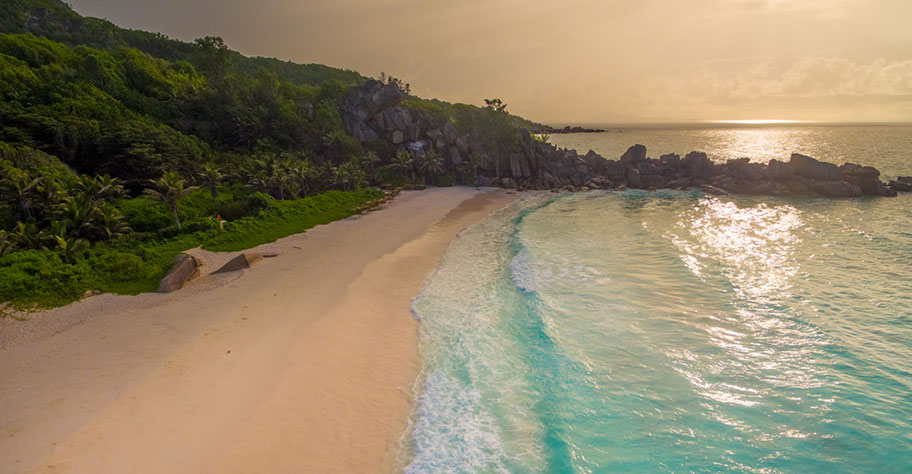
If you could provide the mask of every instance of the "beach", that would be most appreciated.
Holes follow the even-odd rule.
[[[194,250],[206,263],[201,277],[174,293],[131,296],[98,295],[63,308],[30,315],[27,321],[0,320],[0,472],[148,473],[249,472],[379,472],[392,470],[412,405],[414,380],[419,370],[417,321],[410,313],[411,302],[458,233],[487,215],[516,201],[520,195],[502,190],[456,187],[404,193],[381,209],[323,226],[250,250],[275,255],[242,272],[214,275],[208,273],[235,254],[215,254]]]

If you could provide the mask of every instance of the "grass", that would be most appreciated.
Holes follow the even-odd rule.
[[[97,245],[70,261],[58,252],[35,250],[16,252],[0,258],[0,302],[9,301],[11,309],[34,310],[62,306],[77,300],[88,290],[130,295],[158,290],[158,281],[166,275],[175,256],[184,251],[199,246],[211,251],[237,251],[253,247],[358,213],[384,194],[380,191],[369,188],[350,192],[332,191],[292,201],[275,201],[271,207],[254,216],[244,217],[226,224],[224,230],[218,230],[213,220],[208,229],[166,237],[136,234],[104,244]],[[194,229],[207,226],[194,224]]]
[[[224,232],[218,233],[201,244],[204,249],[212,251],[238,251],[274,241],[280,238],[297,233],[315,226],[324,224],[350,216],[365,206],[368,202],[382,197],[383,193],[375,190],[361,190],[353,192],[332,191],[302,199],[290,201],[275,201],[272,208],[263,211],[255,217],[245,217],[226,224]]]

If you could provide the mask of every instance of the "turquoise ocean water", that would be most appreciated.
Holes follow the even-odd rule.
[[[476,224],[457,238],[413,306],[420,321],[422,373],[416,383],[416,405],[399,455],[405,472],[912,472],[912,198],[843,200],[705,196],[697,192],[601,192],[535,195]],[[875,165],[901,174],[906,161],[895,151]]]

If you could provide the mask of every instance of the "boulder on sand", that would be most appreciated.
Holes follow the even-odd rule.
[[[243,253],[232,259],[212,274],[218,274],[242,270],[248,268],[263,259],[263,257],[260,253]]]
[[[185,254],[179,254],[174,260],[171,270],[168,275],[160,281],[159,292],[167,293],[182,288],[186,282],[196,277],[199,273],[199,262],[192,256]]]

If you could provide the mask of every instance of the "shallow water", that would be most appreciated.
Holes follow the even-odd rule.
[[[413,307],[421,322],[421,356],[424,364],[415,416],[405,444],[406,472],[664,472],[729,470],[739,472],[908,472],[912,467],[912,266],[912,199],[820,200],[719,199],[692,193],[627,192],[536,197],[469,228],[455,243]]]
[[[542,194],[525,200],[478,223],[458,237],[412,307],[420,323],[422,373],[416,383],[417,403],[399,455],[406,473],[445,472],[912,472],[912,194],[892,199],[780,199],[765,197],[709,197],[696,192],[598,192],[578,194]],[[880,150],[867,163],[908,175],[900,152]]]

